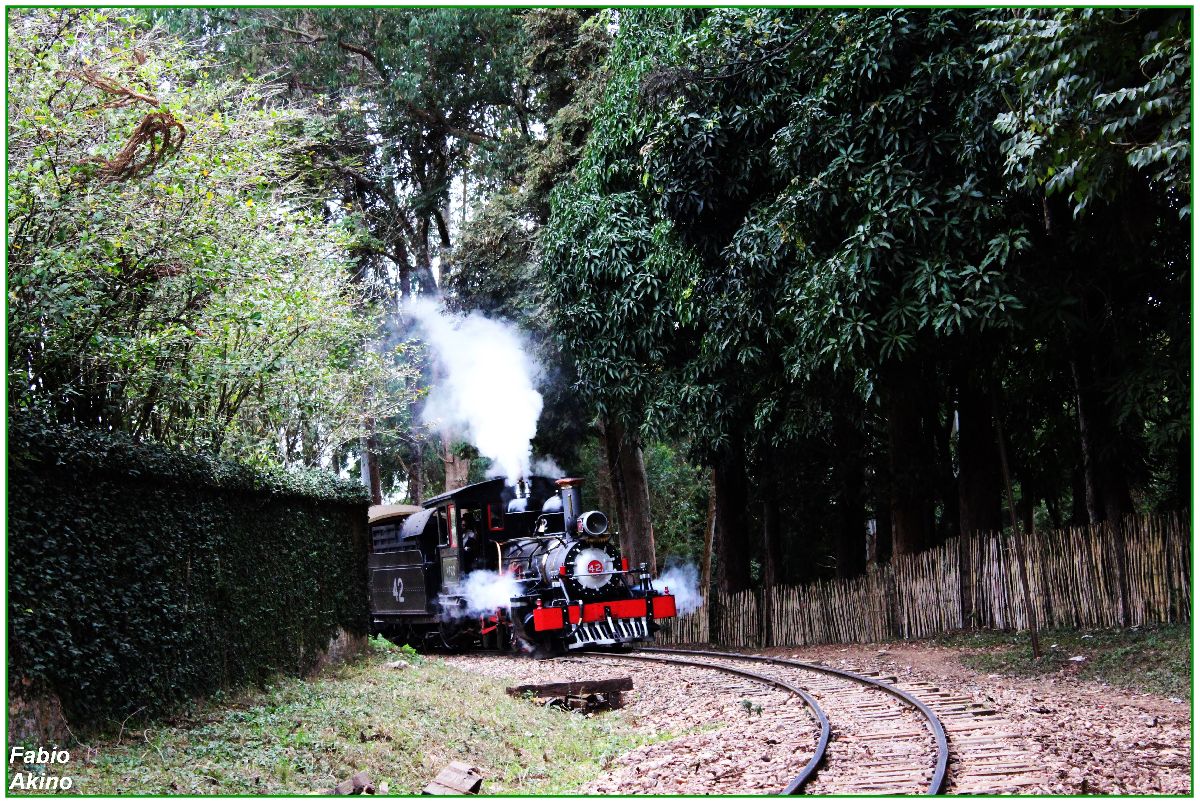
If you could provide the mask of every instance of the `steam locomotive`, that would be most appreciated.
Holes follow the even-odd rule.
[[[547,655],[596,646],[626,646],[651,640],[661,620],[676,616],[674,595],[655,591],[648,566],[630,567],[611,537],[607,515],[599,511],[581,511],[580,478],[552,479],[534,476],[511,486],[502,477],[471,485],[428,499],[420,506],[377,506],[371,509],[369,567],[373,629],[413,643],[459,649],[475,646]]]

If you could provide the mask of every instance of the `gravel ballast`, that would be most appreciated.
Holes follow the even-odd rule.
[[[1126,691],[1069,677],[1026,679],[974,672],[958,662],[956,649],[906,643],[773,649],[762,652],[861,672],[876,671],[896,677],[898,685],[926,683],[953,690],[994,711],[1002,730],[1014,733],[1038,769],[1032,781],[1013,791],[1025,794],[1187,794],[1191,792],[1191,712],[1186,701]],[[792,696],[748,679],[735,679],[715,671],[593,657],[569,657],[545,661],[495,656],[459,656],[445,660],[454,666],[510,684],[631,676],[635,683],[623,709],[595,716],[615,718],[658,739],[615,759],[602,775],[581,787],[583,793],[777,793],[811,756],[818,731],[807,709]]]

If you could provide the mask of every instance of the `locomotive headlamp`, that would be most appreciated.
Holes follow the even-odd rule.
[[[609,522],[607,517],[602,511],[594,510],[585,513],[580,516],[577,521],[577,530],[581,536],[593,538],[604,535],[607,531]]]

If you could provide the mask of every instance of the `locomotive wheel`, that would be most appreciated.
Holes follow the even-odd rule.
[[[475,640],[475,634],[472,629],[469,621],[454,620],[456,621],[440,621],[437,634],[443,648],[450,651],[458,651],[473,647]]]

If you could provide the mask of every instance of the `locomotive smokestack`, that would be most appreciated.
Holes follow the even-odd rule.
[[[582,478],[563,478],[556,481],[563,503],[564,524],[567,533],[576,533],[576,520],[582,512],[580,485],[584,482]]]

